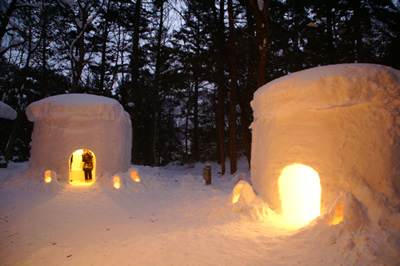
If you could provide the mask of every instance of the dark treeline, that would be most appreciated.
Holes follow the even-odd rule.
[[[89,93],[116,98],[131,116],[133,135],[132,164],[163,165],[173,161],[188,163],[200,161],[219,161],[222,171],[236,172],[237,158],[245,156],[250,162],[251,134],[249,129],[252,119],[251,100],[256,89],[269,81],[292,72],[326,64],[363,62],[383,64],[400,69],[400,23],[400,7],[387,0],[196,0],[0,0],[0,56],[0,99],[18,111],[18,119],[9,126],[0,128],[2,136],[9,135],[13,141],[2,141],[0,153],[13,161],[29,160],[29,142],[33,125],[25,117],[25,107],[31,103],[48,96],[65,93]],[[230,166],[225,166],[225,158],[230,158]]]

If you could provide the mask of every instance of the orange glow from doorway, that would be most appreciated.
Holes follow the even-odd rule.
[[[280,199],[281,199],[282,215],[287,222],[294,225],[303,226],[320,215],[321,193],[321,187],[318,173],[314,171],[311,167],[299,164],[294,164],[284,168],[278,180]]]

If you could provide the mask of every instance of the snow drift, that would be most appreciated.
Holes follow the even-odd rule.
[[[31,155],[28,170],[42,173],[46,170],[55,171],[60,179],[69,180],[69,164],[72,153],[81,149],[88,149],[94,153],[95,161],[96,176],[100,176],[104,173],[113,173],[127,171],[130,166],[132,135],[130,118],[121,105],[114,99],[99,96],[84,94],[67,94],[49,97],[33,103],[27,107],[26,113],[29,120],[34,123],[31,146]]]
[[[268,83],[256,91],[252,105],[254,112],[252,153],[251,176],[253,187],[260,197],[267,201],[272,209],[282,212],[282,193],[279,186],[285,167],[300,165],[313,169],[319,175],[321,190],[321,206],[322,214],[327,213],[326,219],[332,219],[328,223],[334,223],[334,215],[343,215],[343,206],[346,213],[359,214],[358,224],[351,227],[358,231],[365,224],[362,215],[378,224],[395,224],[398,217],[400,182],[400,121],[399,117],[400,103],[400,71],[385,66],[369,64],[341,64],[314,68],[291,74]]]
[[[11,120],[15,120],[17,117],[17,112],[8,105],[1,101],[0,102],[0,118],[10,119]]]

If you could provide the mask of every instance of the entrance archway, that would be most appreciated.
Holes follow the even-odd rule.
[[[84,162],[82,160],[82,155],[84,151],[83,149],[79,149],[79,150],[74,151],[71,155],[69,159],[69,182],[70,184],[79,186],[80,185],[91,185],[94,181],[95,183],[96,175],[96,159],[95,155],[92,151],[88,150],[93,155],[92,162],[93,160],[92,181],[89,182],[85,181],[85,175],[83,169]]]
[[[308,224],[312,220],[320,215],[321,197],[321,187],[318,173],[310,167],[300,164],[294,164],[284,168],[278,180],[280,198],[281,202],[282,214],[285,220],[289,223],[301,226]]]

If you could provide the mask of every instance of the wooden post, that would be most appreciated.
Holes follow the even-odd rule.
[[[205,183],[206,185],[210,185],[211,183],[211,165],[207,164],[203,169],[203,179],[205,179]]]

